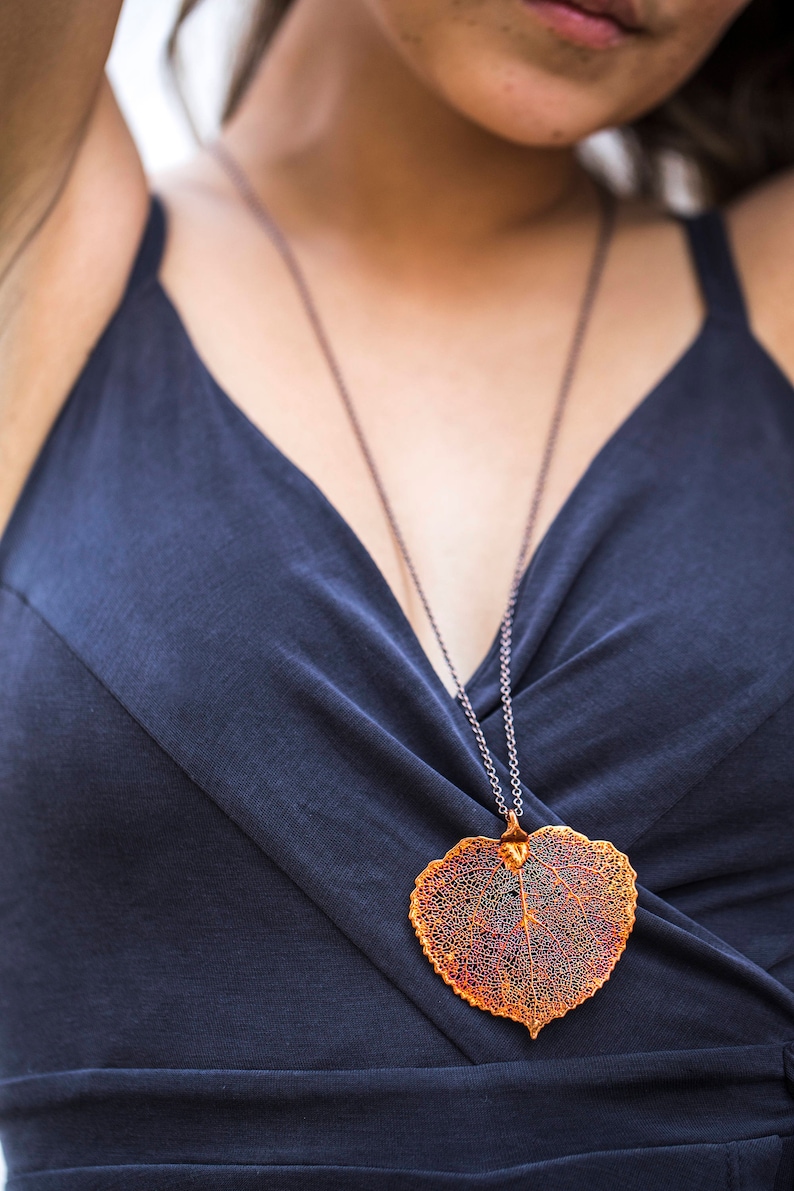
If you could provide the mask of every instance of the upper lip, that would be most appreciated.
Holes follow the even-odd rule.
[[[642,28],[637,9],[634,0],[564,0],[571,6],[593,15],[608,17],[627,30],[636,31]]]

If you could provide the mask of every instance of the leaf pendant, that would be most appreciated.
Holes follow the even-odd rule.
[[[607,841],[593,841],[567,827],[546,826],[528,836],[511,811],[507,830],[499,840],[482,837],[464,838],[440,860],[432,861],[416,880],[408,913],[424,952],[439,975],[467,1002],[491,1013],[524,1023],[534,1040],[545,1025],[582,1003],[605,983],[621,955],[635,921],[636,875],[627,857]]]

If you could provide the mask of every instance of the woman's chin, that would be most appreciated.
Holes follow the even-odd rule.
[[[435,83],[448,105],[484,130],[502,139],[531,148],[561,149],[576,144],[600,129],[621,122],[622,114],[617,108],[608,87],[573,81],[542,69],[498,62],[494,64],[485,63],[480,71],[448,71]]]

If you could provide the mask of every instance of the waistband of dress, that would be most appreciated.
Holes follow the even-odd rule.
[[[337,1164],[403,1167],[407,1156],[417,1169],[473,1172],[557,1159],[605,1149],[727,1143],[746,1138],[794,1134],[794,1042],[754,1046],[458,1067],[320,1071],[276,1071],[97,1068],[25,1076],[0,1082],[0,1122],[10,1170],[24,1171],[34,1154],[36,1171],[132,1163],[194,1163]]]

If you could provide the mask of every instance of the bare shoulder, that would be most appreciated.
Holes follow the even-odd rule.
[[[146,217],[147,188],[139,158],[109,87],[104,83],[65,181],[40,226],[19,248],[0,279],[0,532],[4,529],[32,465],[77,376],[120,300]]]
[[[738,266],[747,297],[753,328],[758,338],[789,376],[794,380],[794,171],[781,174],[737,200],[727,212],[728,227]]]

